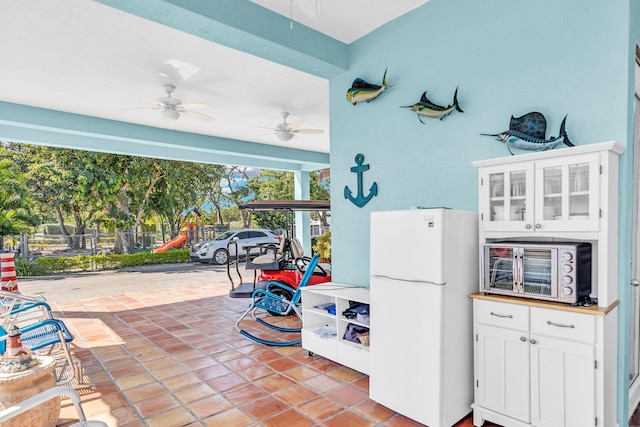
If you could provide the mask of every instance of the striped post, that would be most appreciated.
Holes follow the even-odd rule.
[[[18,288],[16,272],[14,258],[15,253],[0,253],[0,282],[1,290],[6,291],[14,292],[18,292]]]

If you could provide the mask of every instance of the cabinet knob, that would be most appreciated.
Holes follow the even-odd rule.
[[[538,342],[534,339],[530,339],[530,343],[532,344],[536,344]]]
[[[535,228],[538,229],[542,228],[541,227],[541,224],[535,224]]]
[[[531,224],[526,224],[525,228],[527,229],[531,229],[532,228]]]
[[[640,286],[640,280],[636,279],[632,279],[631,281],[631,285],[635,287],[636,287]]]
[[[527,338],[526,340],[526,337],[522,336],[521,338],[520,336],[520,340],[523,342],[526,342]]]

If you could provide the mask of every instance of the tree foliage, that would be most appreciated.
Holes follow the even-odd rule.
[[[24,181],[24,176],[18,164],[9,159],[6,155],[0,159],[0,247],[1,249],[3,237],[10,235],[29,231],[31,227],[38,224],[39,218],[32,212],[32,204],[29,190]]]

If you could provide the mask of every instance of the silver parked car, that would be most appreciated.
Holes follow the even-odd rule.
[[[230,257],[236,257],[235,249],[236,245],[229,245],[230,254],[227,250],[228,243],[234,238],[238,237],[237,246],[240,257],[246,256],[245,248],[262,244],[272,244],[277,245],[279,242],[279,236],[274,235],[271,231],[264,229],[245,229],[241,230],[233,230],[222,233],[212,240],[205,241],[191,246],[190,257],[191,261],[198,261],[202,263],[213,263],[221,265],[228,263]],[[252,253],[258,253],[257,247]]]

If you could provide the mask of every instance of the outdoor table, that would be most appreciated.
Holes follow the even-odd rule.
[[[6,409],[57,385],[52,372],[56,369],[56,360],[50,357],[38,356],[32,356],[38,363],[34,366],[24,371],[12,373],[0,373],[0,409]],[[59,419],[60,411],[60,398],[56,397],[14,418],[9,422],[0,423],[0,427],[20,426],[25,427],[55,427]]]

